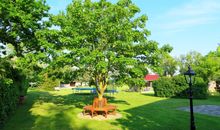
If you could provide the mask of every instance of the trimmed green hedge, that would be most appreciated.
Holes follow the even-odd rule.
[[[10,79],[0,79],[0,127],[3,126],[4,123],[13,111],[16,109],[18,101],[18,91],[17,86],[16,88],[13,84],[13,81]]]
[[[188,95],[189,87],[185,80],[184,76],[175,76],[173,77],[162,77],[158,80],[153,83],[154,93],[155,91],[155,96],[162,97],[177,97],[186,98],[190,97]],[[207,98],[208,94],[207,92],[208,86],[206,82],[204,82],[202,78],[198,77],[196,77],[195,80],[195,82],[192,87],[193,89],[193,98],[197,98],[202,99]]]
[[[26,95],[27,90],[29,85],[27,78],[21,71],[13,67],[10,61],[11,60],[0,58],[0,128],[2,127],[5,122],[9,117],[15,110],[17,108],[18,102],[18,97],[22,95],[22,96]]]

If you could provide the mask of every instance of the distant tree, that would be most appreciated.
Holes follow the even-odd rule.
[[[218,51],[220,47],[217,47],[216,51],[213,51],[209,52],[206,56],[202,56],[200,53],[193,51],[195,52],[191,52],[184,56],[185,55],[179,56],[181,57],[177,60],[179,61],[180,73],[183,74],[187,69],[187,65],[189,65],[190,64],[195,72],[197,77],[202,77],[204,81],[216,80],[220,79],[219,75],[220,69],[220,60],[219,51]]]
[[[195,51],[192,51],[190,52],[185,55],[179,55],[181,56],[177,59],[180,73],[183,74],[187,69],[188,65],[191,65],[193,69],[194,69],[199,66],[201,61],[203,57],[200,53]]]
[[[161,48],[162,51],[167,53],[171,53],[173,49],[173,47],[168,44],[164,44]]]
[[[215,81],[220,79],[220,55],[219,55],[220,46],[218,46],[216,50],[217,51],[212,51],[210,52],[205,56],[204,57],[200,62],[200,65],[196,68],[198,68],[197,70],[199,75],[205,79],[203,80],[215,80]]]
[[[170,54],[170,53],[173,49],[173,47],[172,47],[168,44],[166,44],[162,46],[161,49],[161,61],[160,66],[162,70],[161,72],[163,73],[160,75],[169,76],[173,76],[177,70],[177,62]]]

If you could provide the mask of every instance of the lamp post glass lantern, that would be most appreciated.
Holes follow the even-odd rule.
[[[187,83],[188,85],[189,83],[189,92],[190,106],[190,126],[191,130],[196,130],[194,119],[193,106],[193,98],[192,85],[195,81],[195,76],[193,79],[191,78],[197,74],[192,70],[190,65],[189,64],[188,69],[184,74],[185,79]]]

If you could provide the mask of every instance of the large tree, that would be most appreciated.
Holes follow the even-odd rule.
[[[53,47],[57,48],[56,55],[53,55],[53,61],[62,66],[70,64],[74,67],[79,68],[75,71],[80,72],[81,76],[85,73],[96,86],[99,99],[102,99],[103,95],[109,80],[113,80],[118,82],[122,81],[125,82],[127,81],[133,84],[144,84],[143,78],[147,67],[151,67],[152,64],[157,66],[158,60],[158,47],[156,42],[150,41],[152,42],[147,41],[147,37],[150,33],[146,28],[147,15],[139,15],[140,9],[129,0],[120,0],[114,4],[105,0],[101,0],[98,2],[93,2],[90,0],[85,0],[83,1],[74,1],[67,7],[66,12],[62,12],[57,15],[52,17],[52,21],[56,27],[54,30],[47,31],[52,37],[59,34],[59,37],[54,41],[49,41]],[[43,41],[48,41],[46,37],[42,37]]]
[[[42,56],[41,51],[41,43],[36,35],[39,35],[39,31],[48,27],[48,21],[49,13],[48,15],[49,6],[47,6],[45,0],[1,0],[0,3],[0,43],[2,54],[8,56],[13,62],[13,68],[16,68],[18,74],[17,78],[13,78],[14,82],[20,82],[19,87],[25,91],[29,85],[27,82],[25,85],[23,83],[30,80],[36,79],[36,75],[39,70],[39,60]],[[20,80],[19,78],[25,78],[25,80]]]
[[[26,53],[31,52],[35,52],[40,49],[40,46],[35,34],[38,30],[40,30],[45,27],[45,22],[42,21],[43,18],[48,17],[48,13],[49,7],[45,4],[45,0],[1,0],[0,3],[0,43],[4,44],[5,45],[9,44],[13,45],[14,48],[18,57],[23,56],[25,52]]]

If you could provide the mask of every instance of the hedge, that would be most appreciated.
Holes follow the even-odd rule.
[[[26,95],[26,92],[29,85],[27,78],[21,71],[13,67],[9,60],[5,59],[0,59],[0,100],[0,127],[1,129],[6,121],[15,110],[17,108],[19,96],[24,95],[22,96]]]
[[[184,76],[176,76],[172,77],[162,77],[158,80],[153,82],[153,87],[155,94],[155,96],[162,97],[174,97],[187,98],[189,97],[188,93],[189,91],[189,87],[185,80]],[[206,82],[201,78],[200,77],[196,77],[195,80],[195,82],[192,87],[193,93],[193,98],[202,99],[203,99],[207,98],[208,94],[207,92],[208,88],[208,86]]]
[[[18,101],[18,88],[13,85],[13,81],[10,79],[0,79],[0,127],[2,127],[5,122],[11,114],[16,109]]]

